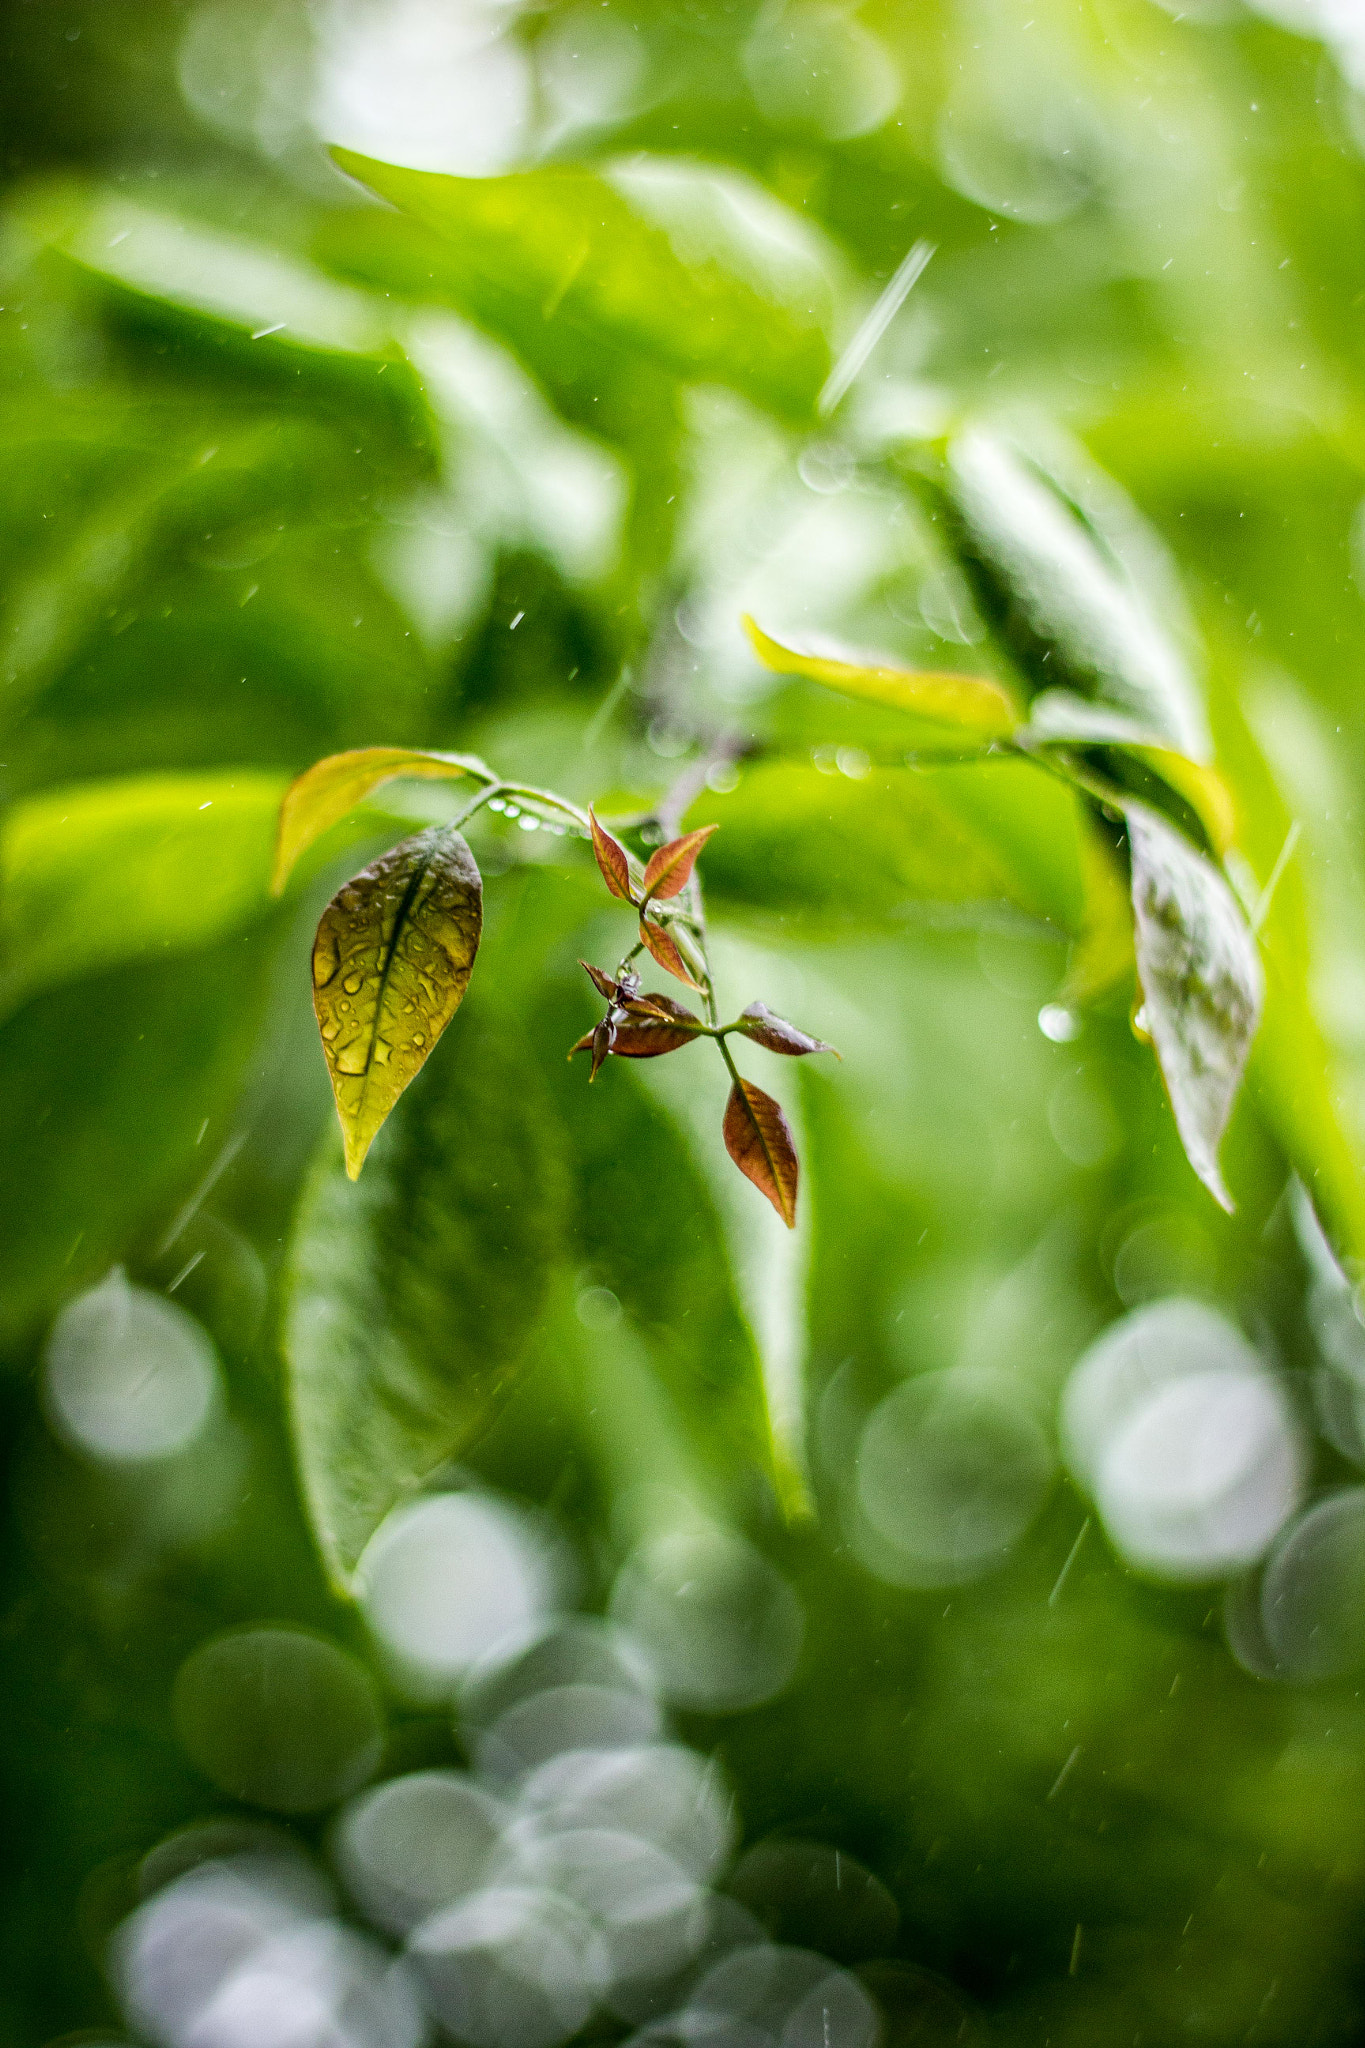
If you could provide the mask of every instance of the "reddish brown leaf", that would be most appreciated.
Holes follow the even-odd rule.
[[[625,848],[602,827],[590,810],[589,816],[594,854],[600,871],[607,887],[613,896],[633,903],[635,898],[631,887],[628,856]]]
[[[609,1002],[616,1000],[617,982],[603,970],[581,959],[580,964],[588,974],[599,993]]]
[[[747,1037],[775,1053],[797,1056],[828,1052],[838,1058],[842,1057],[834,1047],[811,1036],[772,1012],[762,1002],[754,1002],[747,1007],[738,1021],[738,1029]]]
[[[624,1014],[616,1023],[613,1051],[618,1055],[635,1058],[654,1058],[676,1050],[692,1042],[703,1028],[700,1020],[683,1006],[666,997],[654,997],[632,1000],[623,1005]]]
[[[666,900],[677,896],[690,878],[695,860],[701,848],[717,827],[711,825],[687,834],[656,850],[652,855],[644,871],[645,894],[656,900]]]
[[[614,1047],[615,1039],[615,1026],[609,1018],[601,1021],[595,1028],[591,1036],[592,1063],[589,1078],[590,1083],[594,1080],[601,1066]]]
[[[621,1006],[626,1016],[638,1021],[648,1018],[663,1024],[681,1024],[695,1032],[703,1028],[701,1021],[693,1012],[664,994],[627,992],[623,985],[621,995]]]
[[[723,1127],[726,1148],[736,1165],[766,1196],[788,1227],[794,1229],[799,1169],[792,1134],[779,1104],[771,1097],[744,1079],[737,1079],[727,1102]]]
[[[575,1055],[585,1050],[591,1049],[593,1043],[594,1031],[588,1031],[570,1049],[567,1058],[571,1061]]]
[[[642,917],[639,928],[641,940],[658,965],[693,989],[701,987],[685,963],[673,939],[663,927]]]

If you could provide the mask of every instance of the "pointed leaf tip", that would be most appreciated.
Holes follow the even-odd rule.
[[[591,809],[589,817],[593,849],[599,870],[611,894],[619,899],[633,903],[635,899],[631,886],[629,858],[625,848],[600,825]]]
[[[640,939],[659,966],[689,987],[696,989],[701,987],[686,964],[675,941],[664,927],[642,917],[639,926]]]
[[[1010,735],[1020,723],[1010,694],[993,679],[951,672],[906,669],[891,657],[822,642],[803,646],[774,639],[748,614],[742,616],[742,625],[760,662],[775,673],[800,676],[854,698],[902,712],[929,723],[964,729],[983,742]]]
[[[736,1165],[768,1199],[788,1228],[795,1228],[799,1167],[791,1131],[779,1103],[748,1081],[738,1078],[731,1090],[724,1117],[723,1132],[727,1151]]]
[[[347,1173],[355,1181],[377,1133],[404,1090],[416,1076],[461,1003],[470,978],[481,935],[483,883],[464,838],[448,827],[435,827],[402,842],[347,883],[322,913],[312,951],[314,1007],[344,1140]]]
[[[762,1002],[754,1002],[747,1007],[738,1021],[738,1028],[746,1037],[776,1053],[792,1056],[828,1053],[841,1060],[842,1056],[833,1046],[817,1039],[773,1013]]]
[[[644,872],[644,894],[658,900],[666,900],[676,897],[688,883],[697,856],[705,842],[718,827],[713,824],[686,834],[659,848],[652,854]]]

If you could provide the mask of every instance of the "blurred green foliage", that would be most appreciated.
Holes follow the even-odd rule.
[[[361,1621],[324,1572],[304,1495],[344,1565],[412,1475],[411,1436],[554,1514],[578,1543],[588,1606],[603,1603],[643,1491],[688,1495],[759,1540],[799,1591],[808,1637],[795,1684],[772,1705],[687,1726],[731,1768],[747,1839],[780,1829],[857,1854],[894,1893],[903,1984],[889,2041],[1350,2043],[1363,2028],[1365,1742],[1356,1669],[1316,1686],[1253,1673],[1218,1571],[1184,1587],[1124,1564],[1067,1477],[994,1570],[961,1584],[896,1585],[848,1532],[860,1428],[909,1375],[995,1374],[1056,1442],[1058,1394],[1087,1342],[1121,1312],[1174,1292],[1214,1302],[1271,1356],[1307,1441],[1310,1491],[1349,1483],[1365,1449],[1326,1415],[1312,1270],[1285,1191],[1297,1167],[1346,1261],[1365,1256],[1365,921],[1362,904],[1365,119],[1345,28],[1334,50],[1234,0],[1038,0],[551,4],[509,12],[499,31],[527,86],[495,155],[452,185],[359,160],[405,155],[402,98],[343,133],[326,112],[359,20],[383,48],[387,11],[276,0],[3,1],[0,13],[0,1313],[9,1480],[0,1577],[7,1836],[0,2036],[32,2046],[116,2019],[101,1957],[140,1856],[168,1829],[223,1805],[176,1740],[170,1690],[188,1652],[230,1624],[288,1620],[367,1653]],[[616,959],[623,929],[577,843],[486,814],[472,832],[488,891],[481,987],[390,1133],[403,1172],[347,1197],[308,1002],[308,941],[330,890],[398,831],[454,815],[459,794],[402,784],[336,832],[281,908],[266,897],[275,799],[322,753],[374,743],[477,750],[513,774],[630,815],[718,740],[734,744],[687,816],[723,825],[702,861],[721,981],[840,1045],[844,1066],[816,1073],[751,1054],[802,1130],[806,1223],[778,1248],[752,1189],[723,1189],[721,1072],[693,1048],[666,1075],[609,1066],[590,1097],[562,1054],[592,1019],[577,959]],[[1106,674],[1170,736],[1206,716],[1237,813],[1229,867],[1263,939],[1267,1012],[1223,1161],[1238,1213],[1222,1216],[1189,1172],[1122,979],[1071,1038],[1037,1030],[1103,905],[1092,830],[1071,792],[1020,765],[906,767],[885,715],[760,671],[738,629],[745,609],[773,632],[827,631],[916,665],[1000,676],[1024,696]],[[200,1318],[225,1362],[229,1434],[183,1498],[100,1470],[52,1434],[38,1390],[53,1315],[117,1263]],[[1050,564],[1027,487],[1013,541],[987,543],[1009,497],[953,492],[953,449],[985,427],[1028,449],[1089,549],[1081,594]],[[342,1368],[376,1398],[366,1347],[386,1318],[417,1351],[387,1477],[379,1425],[331,1410]],[[917,239],[934,257],[836,412],[816,410],[829,368]],[[300,1271],[354,1298],[341,1368],[285,1363]],[[390,1699],[387,1768],[455,1754],[447,1722]],[[440,1386],[507,1371],[507,1405],[472,1449]],[[763,1472],[767,1421],[814,1511],[787,1521]],[[387,212],[327,158],[312,117],[381,191],[414,213]],[[611,1326],[574,1307],[598,1289],[620,1305]],[[302,1489],[288,1430],[305,1418]]]

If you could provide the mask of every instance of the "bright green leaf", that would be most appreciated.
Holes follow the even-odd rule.
[[[897,710],[934,725],[961,729],[980,739],[1004,737],[1016,728],[1019,716],[1007,692],[989,679],[952,673],[908,670],[888,659],[812,642],[804,646],[779,642],[746,616],[742,622],[758,658],[776,673],[803,676],[853,698]]]
[[[345,170],[432,232],[435,243],[429,290],[515,343],[523,326],[553,322],[655,360],[683,380],[720,382],[788,415],[807,418],[830,367],[829,347],[814,316],[764,293],[712,255],[684,261],[666,230],[653,224],[606,179],[591,171],[558,165],[498,177],[458,178],[386,164],[340,149],[336,158]]]
[[[273,823],[283,786],[282,776],[247,769],[212,775],[158,775],[79,784],[46,792],[13,805],[0,825],[0,1012],[12,1010],[35,991],[126,961],[183,952],[219,939],[268,908],[267,888]]]
[[[396,747],[369,747],[330,756],[308,769],[289,786],[280,807],[270,893],[279,896],[303,853],[381,785],[396,778],[450,779],[481,770],[483,765],[473,757]]]

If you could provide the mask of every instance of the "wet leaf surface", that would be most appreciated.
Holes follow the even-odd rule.
[[[371,1143],[401,1094],[421,1069],[464,997],[478,948],[482,923],[482,882],[466,841],[449,827],[435,827],[402,842],[346,884],[323,913],[312,952],[314,1007],[345,1142],[347,1170],[356,1179]]]
[[[743,1078],[736,1080],[728,1099],[723,1125],[725,1144],[732,1160],[772,1204],[788,1227],[794,1229],[799,1172],[794,1143],[784,1114],[775,1100]]]
[[[624,847],[600,825],[595,816],[590,813],[590,823],[593,849],[599,870],[611,894],[619,899],[633,902],[635,898],[632,890],[629,857]]]

